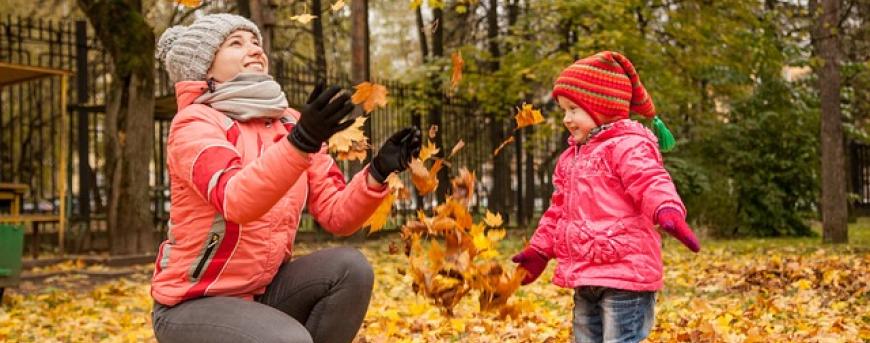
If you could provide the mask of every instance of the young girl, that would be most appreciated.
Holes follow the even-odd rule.
[[[661,238],[654,225],[674,236],[695,253],[701,249],[697,239],[685,221],[685,209],[668,173],[663,167],[656,136],[638,122],[628,119],[630,112],[654,118],[655,108],[630,61],[618,53],[605,51],[577,61],[562,72],[555,83],[553,96],[565,112],[563,123],[570,132],[569,148],[561,155],[554,172],[555,189],[550,206],[543,216],[528,246],[512,259],[528,272],[523,284],[531,283],[543,272],[549,260],[555,258],[558,262],[553,281],[557,286],[575,289],[573,329],[575,342],[639,342],[647,336],[653,324],[655,292],[662,288]],[[655,117],[656,125],[664,126]]]
[[[150,292],[155,301],[152,319],[156,338],[161,342],[351,342],[365,317],[373,284],[373,270],[362,254],[353,248],[324,249],[290,261],[301,212],[305,205],[320,224],[337,235],[352,235],[369,218],[389,191],[384,183],[390,173],[403,171],[420,150],[420,130],[409,128],[398,132],[385,143],[369,165],[346,184],[342,174],[322,144],[353,122],[347,118],[354,106],[338,87],[316,89],[300,112],[290,109],[280,86],[268,74],[269,60],[260,46],[260,30],[243,16],[215,14],[201,17],[188,27],[175,26],[160,37],[157,54],[175,84],[178,107],[168,138],[168,168],[172,183],[169,238],[160,245]]]

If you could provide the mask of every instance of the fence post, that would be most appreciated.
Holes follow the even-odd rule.
[[[78,196],[79,202],[79,217],[87,229],[90,223],[90,210],[91,172],[89,162],[89,112],[81,107],[88,102],[89,95],[88,78],[88,59],[87,36],[87,26],[86,21],[76,21],[75,25],[76,41],[76,84],[77,104],[79,108],[77,112],[78,120],[78,142],[77,147],[78,151],[79,173],[79,192]]]
[[[523,174],[523,162],[522,164],[523,151],[522,147],[523,141],[523,130],[521,129],[516,131],[515,136],[516,137],[515,142],[515,164],[516,174],[515,178],[517,182],[516,197],[516,206],[515,206],[517,213],[516,217],[517,219],[517,225],[522,226],[526,225],[526,219],[523,198],[523,185],[524,181]]]

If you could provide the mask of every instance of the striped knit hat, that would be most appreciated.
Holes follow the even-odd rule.
[[[641,81],[632,63],[624,56],[617,52],[603,51],[577,61],[562,71],[555,83],[552,95],[554,99],[560,96],[567,98],[590,114],[597,125],[621,119],[627,119],[631,113],[653,119],[654,130],[659,139],[662,150],[667,151],[674,147],[673,137],[658,117],[653,102]]]

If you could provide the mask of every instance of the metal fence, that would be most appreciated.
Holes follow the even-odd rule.
[[[42,79],[0,88],[0,182],[21,182],[30,185],[30,192],[25,195],[24,210],[35,213],[56,213],[60,201],[67,201],[71,226],[67,244],[74,251],[107,249],[105,214],[108,194],[103,143],[103,122],[112,66],[111,61],[85,22],[54,22],[7,16],[0,19],[0,62],[69,70],[74,76],[67,93],[69,105],[64,109],[59,107],[60,85],[56,79]],[[484,113],[476,103],[444,94],[436,95],[439,99],[431,100],[415,85],[392,80],[372,80],[389,88],[388,107],[373,112],[367,129],[374,152],[393,132],[412,124],[426,130],[429,126],[429,112],[435,105],[440,110],[442,151],[449,151],[461,138],[467,145],[452,160],[452,174],[463,166],[475,172],[479,181],[473,205],[478,214],[497,200],[505,204],[504,214],[511,218],[514,224],[529,224],[534,215],[546,206],[551,186],[549,178],[558,152],[565,146],[561,135],[531,134],[530,129],[518,130],[516,143],[500,152],[508,162],[498,169],[494,166],[492,154],[495,147],[488,134],[494,117],[491,113]],[[169,209],[169,180],[166,168],[166,139],[174,110],[173,88],[161,66],[156,66],[156,90],[155,141],[151,164],[152,210],[158,236],[165,232]],[[272,73],[285,90],[291,106],[301,107],[318,80],[314,71],[306,66],[289,65],[278,59],[272,59]],[[418,208],[429,209],[435,202],[435,196],[413,197],[400,203],[386,230],[397,229],[406,216],[413,216]],[[56,153],[59,148],[67,155],[67,199],[58,199]],[[509,199],[492,199],[494,173],[502,173],[510,179]],[[57,119],[62,111],[68,111],[67,142],[59,142],[55,139],[60,123]],[[51,224],[41,231],[45,249],[53,249],[57,244]],[[348,88],[352,86],[348,75],[328,74],[327,82]],[[358,162],[342,162],[341,166],[347,176],[363,166]],[[301,230],[312,230],[314,226],[309,217]],[[518,104],[505,104],[506,113]],[[406,185],[412,185],[405,174]]]

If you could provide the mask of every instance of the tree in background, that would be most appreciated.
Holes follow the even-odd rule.
[[[155,35],[145,18],[141,0],[78,0],[79,5],[87,16],[102,45],[111,56],[114,65],[110,92],[107,97],[106,116],[104,126],[107,179],[109,183],[109,198],[107,212],[111,254],[129,254],[155,251],[154,226],[150,208],[149,165],[153,143],[154,111],[154,63]]]

